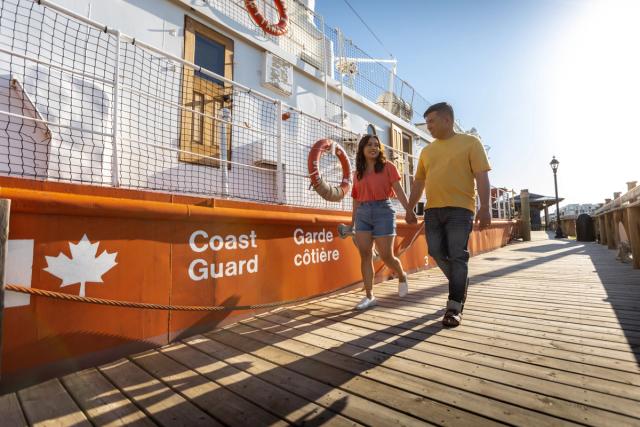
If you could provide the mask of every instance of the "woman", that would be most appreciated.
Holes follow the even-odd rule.
[[[376,135],[364,135],[359,142],[356,158],[356,169],[352,191],[353,203],[352,223],[355,231],[355,241],[361,257],[361,268],[366,295],[355,307],[359,310],[363,310],[377,304],[372,292],[374,274],[373,263],[373,248],[374,240],[381,259],[396,273],[399,279],[398,291],[399,297],[404,297],[408,291],[407,277],[398,258],[394,254],[393,248],[396,232],[395,212],[390,199],[395,196],[406,209],[408,202],[406,195],[400,184],[400,176],[395,166],[386,159],[383,146]]]

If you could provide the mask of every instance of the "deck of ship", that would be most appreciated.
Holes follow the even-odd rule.
[[[442,329],[440,322],[448,289],[437,268],[412,275],[410,296],[399,300],[392,281],[376,286],[379,306],[363,313],[351,310],[361,294],[350,292],[284,309],[118,361],[58,378],[0,397],[0,418],[3,426],[27,424],[52,425],[269,425],[275,424],[398,425],[428,424],[445,425],[589,425],[612,426],[640,425],[640,271],[615,260],[615,252],[597,244],[550,240],[544,232],[534,232],[532,242],[518,243],[471,259],[471,286],[462,326],[452,330]]]

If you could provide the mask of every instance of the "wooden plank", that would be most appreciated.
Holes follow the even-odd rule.
[[[368,338],[371,334],[367,331],[363,336],[331,330],[326,334],[316,334],[318,326],[276,315],[263,318],[294,330],[286,329],[281,332],[293,335],[295,340],[328,348],[337,353],[355,357],[373,364],[377,368],[381,366],[436,383],[452,387],[487,398],[523,406],[529,409],[568,419],[579,423],[583,422],[599,424],[611,422],[617,425],[634,425],[633,417],[640,415],[640,408],[635,408],[630,417],[612,415],[609,408],[602,410],[576,402],[568,402],[563,399],[558,399],[549,393],[549,389],[556,386],[551,382],[539,393],[529,391],[536,381],[516,380],[515,384],[522,384],[526,387],[516,388],[509,384],[500,373],[494,373],[499,381],[494,381],[486,376],[479,378],[469,373],[457,373],[448,368],[440,368],[436,366],[424,366],[423,362],[396,356],[407,351],[404,347],[395,345],[395,337],[387,342],[381,342],[374,338]],[[611,398],[607,401],[617,410],[627,410],[628,405],[639,406],[634,401]],[[474,410],[473,399],[465,398],[465,408]],[[580,389],[570,388],[570,392],[580,393]],[[430,389],[430,395],[435,394],[433,385]]]
[[[222,424],[170,389],[130,361],[126,359],[122,359],[115,362],[99,367],[99,371],[121,390],[121,391],[158,424],[165,426],[221,426]]]
[[[448,339],[461,339],[466,342],[460,344],[472,351],[480,351],[491,354],[497,354],[507,357],[522,359],[522,357],[539,358],[544,357],[543,363],[548,363],[550,367],[556,367],[573,370],[580,368],[584,372],[584,364],[589,364],[589,368],[592,375],[602,378],[619,378],[620,381],[640,385],[640,378],[637,363],[617,360],[610,360],[604,357],[580,354],[576,354],[572,351],[562,349],[557,346],[552,348],[529,346],[525,344],[511,341],[507,342],[494,338],[465,333],[463,328],[454,331],[442,329],[435,335],[430,334],[433,340],[444,341]],[[412,316],[387,313],[393,308],[386,309],[381,302],[377,309],[379,313],[397,323],[405,321],[410,323],[414,322]]]
[[[418,415],[416,401],[420,399],[433,399],[433,404],[437,403],[448,408],[449,413],[456,409],[461,411],[461,417],[468,417],[473,413],[503,422],[521,424],[536,418],[537,425],[553,425],[557,423],[557,419],[530,410],[491,399],[446,385],[416,377],[413,373],[409,374],[382,366],[387,360],[383,357],[373,363],[362,358],[355,350],[346,355],[329,349],[349,348],[348,343],[330,343],[319,337],[311,337],[303,342],[301,341],[303,334],[288,330],[278,325],[270,324],[259,318],[228,329],[245,337],[249,336],[262,342],[295,354],[306,362],[312,360],[340,369],[344,372],[330,375],[341,375],[341,382],[366,379],[397,388],[392,394],[394,399],[402,398],[392,406],[418,417],[431,416],[435,411]],[[292,335],[296,339],[283,339]],[[468,411],[468,415],[463,415],[464,411]]]
[[[587,372],[589,376],[635,386],[640,386],[640,379],[629,373],[597,366],[587,366],[580,362],[578,363],[532,353],[535,349],[525,352],[514,350],[506,346],[494,346],[486,344],[484,339],[471,336],[461,340],[460,335],[452,335],[446,336],[442,333],[432,334],[427,330],[423,335],[416,331],[415,336],[422,336],[431,343],[460,349],[469,352],[489,355],[507,360],[518,361],[526,363],[533,363],[537,365],[553,369],[563,370],[583,375]],[[364,319],[368,318],[377,323],[377,318],[388,317],[385,313],[379,310],[374,317],[370,314],[357,316]],[[388,319],[391,325],[404,324],[396,319]],[[407,325],[413,325],[420,329],[425,327],[407,320]],[[344,309],[344,305],[339,307]]]
[[[590,306],[595,306],[606,307],[607,302],[616,302],[626,304],[636,304],[640,303],[640,297],[633,288],[617,291],[612,283],[607,283],[610,287],[606,293],[600,289],[592,291],[586,287],[584,282],[578,286],[571,286],[565,279],[562,289],[551,285],[541,286],[536,286],[531,283],[541,282],[539,277],[526,277],[520,276],[516,279],[512,278],[503,279],[499,278],[480,278],[474,274],[471,286],[477,291],[482,292],[489,289],[494,290],[512,290],[517,281],[520,285],[525,285],[525,288],[514,291],[515,294],[534,294],[540,292],[544,292],[544,297],[551,301],[566,297],[570,298],[566,301],[576,301],[581,304],[587,304]],[[572,291],[582,291],[582,295],[567,294]],[[602,287],[602,283],[598,283],[598,287]],[[603,301],[606,297],[609,301]],[[578,295],[581,299],[577,300]]]
[[[299,329],[327,338],[340,340],[365,349],[374,349],[383,353],[407,359],[417,363],[430,365],[424,373],[435,380],[454,385],[456,377],[451,375],[451,371],[458,374],[464,387],[471,391],[473,382],[466,379],[467,375],[538,393],[632,416],[640,416],[640,390],[634,390],[635,400],[630,396],[614,397],[607,393],[595,392],[585,389],[586,382],[584,378],[574,386],[567,386],[555,380],[555,375],[534,375],[539,369],[528,371],[525,375],[511,372],[499,363],[500,359],[495,357],[496,364],[492,367],[476,363],[472,359],[451,357],[458,350],[452,347],[453,352],[446,356],[430,353],[431,343],[404,331],[384,329],[369,329],[369,322],[362,322],[362,326],[356,326],[351,323],[343,323],[336,319],[328,323],[324,317],[318,317],[311,314],[289,318],[284,311],[283,316],[268,316],[263,319]],[[506,401],[523,402],[521,391],[510,393]],[[328,325],[324,327],[318,325]]]
[[[155,424],[126,397],[95,369],[86,369],[61,378],[62,383],[93,424],[115,426],[119,425],[136,426],[155,426]]]
[[[525,304],[518,305],[517,311],[511,301],[494,298],[485,298],[471,290],[464,310],[472,307],[480,311],[484,311],[488,314],[506,314],[530,319],[535,323],[541,319],[553,321],[564,324],[569,328],[574,327],[581,329],[597,331],[603,328],[613,328],[626,336],[629,331],[635,336],[640,336],[640,330],[635,326],[637,322],[625,320],[624,315],[620,315],[622,319],[617,319],[619,314],[615,312],[609,313],[609,317],[596,316],[590,315],[586,307],[583,312],[560,311],[560,307],[547,309],[538,307],[531,307]],[[441,296],[428,302],[437,301],[438,308],[443,308],[446,301],[446,296]],[[404,303],[408,306],[419,304],[421,300],[416,301],[413,296],[405,298]],[[638,318],[630,314],[632,319]],[[621,327],[626,327],[623,331]]]
[[[610,315],[620,311],[629,311],[630,318],[634,320],[633,324],[640,323],[635,321],[634,311],[640,310],[640,305],[633,301],[629,301],[619,300],[615,308],[611,307],[611,302],[616,300],[606,302],[606,303],[590,301],[573,297],[562,298],[558,297],[554,300],[549,297],[543,296],[536,296],[536,292],[509,291],[499,292],[502,290],[497,287],[489,289],[475,285],[471,290],[476,291],[476,295],[483,300],[495,300],[495,298],[502,298],[506,301],[514,301],[518,306],[522,305],[543,310],[559,310],[569,313],[584,313],[587,308],[590,314],[595,317],[615,318]]]
[[[612,310],[607,313],[600,313],[584,304],[583,310],[548,304],[546,307],[529,303],[522,299],[510,298],[503,292],[504,300],[498,299],[499,295],[492,297],[476,292],[475,289],[470,289],[468,299],[465,308],[473,306],[479,310],[490,309],[498,310],[504,313],[522,315],[533,318],[535,322],[540,317],[547,319],[555,319],[569,325],[574,324],[601,327],[612,327],[617,329],[621,332],[633,332],[637,335],[640,331],[638,316],[632,311],[612,303]],[[437,304],[441,308],[445,306],[447,296],[436,296],[429,299],[416,299],[412,296],[406,298],[406,303],[410,304],[415,303],[419,304],[423,301],[433,304]],[[624,326],[624,331],[620,328]]]
[[[492,421],[454,407],[449,407],[419,395],[395,388],[385,383],[378,382],[362,376],[355,375],[342,367],[339,363],[324,363],[312,357],[304,357],[299,354],[279,347],[273,340],[287,342],[244,325],[238,325],[230,329],[207,334],[212,340],[220,341],[278,365],[283,366],[296,372],[376,403],[405,413],[416,418],[409,417],[390,411],[380,412],[380,425],[417,424],[418,420],[434,424],[480,425],[497,425]],[[235,332],[239,330],[244,331],[243,336]]]
[[[636,329],[635,322],[624,320],[616,321],[617,313],[610,313],[608,317],[590,316],[588,310],[581,316],[577,313],[571,313],[565,312],[560,309],[538,309],[530,308],[523,304],[516,309],[511,301],[499,301],[495,298],[492,303],[470,290],[470,299],[465,306],[465,310],[487,318],[492,319],[496,316],[500,318],[515,318],[535,326],[539,321],[568,330],[589,331],[596,333],[610,333],[632,339],[640,337],[640,330]],[[401,302],[394,296],[385,296],[378,294],[377,297],[383,298],[387,307],[403,307],[406,311],[423,314],[427,312],[437,312],[443,309],[446,296],[439,301],[430,298],[423,300],[408,297]],[[343,302],[348,305],[358,300],[360,296],[350,296]]]
[[[465,314],[469,313],[488,322],[492,322],[502,320],[508,323],[521,322],[515,325],[522,328],[536,329],[546,326],[551,327],[563,334],[576,336],[601,335],[603,340],[609,340],[621,342],[628,342],[634,346],[637,342],[640,334],[634,331],[622,330],[620,325],[613,324],[604,326],[592,325],[591,321],[586,321],[582,324],[575,322],[563,321],[564,317],[548,315],[537,315],[541,319],[536,319],[536,313],[514,312],[500,307],[482,306],[474,303],[465,308]],[[433,313],[434,318],[441,318],[442,304],[415,304],[407,302],[404,305],[406,311],[418,313],[414,315],[422,316],[426,313]],[[343,301],[346,308],[353,300]],[[392,312],[391,308],[385,312]],[[383,303],[382,297],[378,296]],[[384,303],[379,305],[385,307]]]
[[[556,347],[555,342],[565,342],[582,346],[609,349],[628,354],[631,350],[631,346],[624,336],[615,336],[614,339],[604,340],[601,333],[576,330],[568,330],[561,327],[549,327],[531,322],[518,321],[513,317],[504,316],[500,318],[493,316],[486,316],[483,312],[466,308],[464,313],[465,325],[465,331],[475,333],[479,335],[493,335],[497,332],[516,335],[513,340],[530,343],[536,342],[542,345]],[[430,321],[423,326],[432,325],[437,328],[442,316],[438,314],[425,318],[423,313],[433,310],[437,312],[437,306],[424,304],[414,310],[403,306],[397,313],[413,317],[417,316]],[[393,301],[387,302],[387,298],[378,296],[381,308],[394,307]],[[535,341],[538,339],[544,339],[547,341]],[[390,313],[391,308],[385,311]]]
[[[543,309],[530,307],[523,303],[515,309],[512,300],[487,299],[470,290],[465,310],[472,310],[478,315],[493,319],[494,314],[501,314],[520,318],[524,322],[535,324],[541,319],[548,320],[550,324],[562,325],[563,328],[572,329],[591,330],[595,332],[603,332],[604,330],[617,331],[617,334],[629,337],[640,337],[640,330],[635,326],[635,322],[624,319],[618,319],[618,313],[613,312],[606,316],[591,316],[587,307],[582,314],[565,311],[561,308],[555,308]],[[425,313],[425,310],[438,310],[443,309],[447,296],[424,298],[406,297],[402,302],[394,296],[385,296],[377,294],[391,304],[400,304],[408,310]],[[347,297],[347,301],[359,300],[359,295]],[[638,318],[632,313],[628,313],[629,319]]]
[[[289,425],[287,423],[256,405],[236,394],[157,351],[149,351],[132,357],[133,361],[152,375],[159,379],[203,410],[219,420],[226,425],[244,425],[248,426],[263,425]]]
[[[612,328],[598,328],[592,327],[588,329],[580,328],[580,324],[567,326],[560,321],[542,320],[535,322],[535,318],[506,314],[500,311],[488,312],[471,305],[465,308],[465,329],[468,324],[467,319],[473,322],[473,327],[478,327],[501,331],[511,331],[523,335],[530,335],[551,338],[579,343],[584,339],[589,340],[585,344],[599,341],[602,347],[628,350],[631,345],[636,345],[640,340],[631,336],[627,337],[618,329]],[[409,307],[403,304],[403,310],[415,316],[421,316],[426,320],[424,313],[432,313],[431,318],[435,322],[441,319],[440,304],[424,304]],[[340,302],[337,300],[332,301],[321,301],[318,303],[325,303]],[[381,303],[385,303],[382,297],[378,296]],[[388,304],[379,304],[386,308]],[[387,312],[392,313],[390,308]],[[390,302],[388,306],[392,307]]]
[[[338,425],[352,425],[353,423],[332,411],[323,408],[286,390],[276,387],[259,377],[251,375],[227,363],[201,351],[194,344],[198,344],[198,338],[190,340],[189,346],[183,343],[172,345],[162,348],[162,353],[170,357],[180,363],[193,369],[197,372],[239,394],[291,423],[302,423],[321,424],[327,422]]]
[[[15,393],[8,393],[0,396],[0,420],[2,420],[2,424],[8,426],[14,426],[18,427],[27,426],[27,423],[22,412],[18,399]]]
[[[485,366],[542,379],[551,379],[560,383],[570,385],[587,390],[591,390],[636,400],[640,400],[640,388],[629,384],[595,378],[559,369],[548,368],[535,364],[531,364],[529,358],[523,361],[513,360],[499,356],[475,351],[464,351],[464,360],[481,366]],[[423,329],[418,325],[405,328],[397,326],[399,322],[378,322],[379,316],[375,315],[367,317],[358,316],[354,317],[344,314],[332,320],[330,327],[339,330],[346,328],[350,330],[352,325],[356,327],[362,327],[374,331],[373,337],[375,332],[385,332],[396,334],[396,344],[401,345],[408,339],[418,340],[418,343],[412,343],[411,346],[427,353],[453,360],[460,356],[460,349],[464,350],[464,341],[460,342],[452,341],[450,345],[438,343],[430,337],[421,335]],[[310,310],[308,314],[315,314]]]
[[[575,338],[561,329],[558,333],[544,333],[544,337],[535,331],[535,323],[523,323],[518,329],[508,324],[504,328],[493,322],[493,317],[480,314],[476,310],[465,309],[464,318],[474,320],[473,324],[465,325],[464,332],[526,344],[559,349],[575,352],[577,354],[589,354],[634,363],[636,359],[629,343],[614,344],[601,341],[597,337],[593,339]],[[420,315],[426,311],[420,306],[404,307],[396,309],[395,301],[382,297],[378,297],[380,307],[384,308],[384,312],[396,314],[403,316],[409,320]],[[440,316],[434,316],[434,319],[440,320]],[[357,299],[349,301],[356,303]],[[439,324],[435,320],[433,324]]]
[[[91,426],[85,415],[57,379],[53,379],[19,391],[18,394],[25,416],[29,424],[47,427],[58,426]]]
[[[215,334],[215,340],[202,336],[195,337],[187,341],[199,350],[233,365],[242,367],[248,373],[261,378],[284,389],[292,391],[310,401],[314,401],[327,408],[337,411],[346,417],[368,425],[408,425],[415,424],[417,420],[397,411],[335,387],[288,369],[286,364],[280,365],[255,356],[242,349],[253,350],[250,341],[242,340],[239,348],[233,347],[233,343],[237,343],[237,334]],[[327,373],[318,372],[319,377]]]

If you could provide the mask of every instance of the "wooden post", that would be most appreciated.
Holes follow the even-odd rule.
[[[608,212],[605,216],[606,223],[607,229],[607,239],[608,249],[616,249],[615,229],[614,226],[614,212]]]
[[[11,201],[8,199],[0,199],[0,367],[1,365],[1,359],[3,343],[3,326],[4,304],[4,297],[5,293],[4,289],[5,283],[5,276],[6,268],[5,263],[7,254],[8,244],[10,209]]]
[[[600,240],[600,244],[605,245],[607,244],[607,236],[605,224],[605,217],[604,215],[600,215],[597,219],[598,219],[598,223]]]
[[[631,209],[624,209],[622,210],[621,211],[621,220],[623,224],[627,236],[629,236],[630,232],[629,217],[629,213],[627,212]]]
[[[640,270],[640,207],[631,207],[627,209],[629,229],[629,236],[630,244],[632,252],[633,260],[633,267]]]
[[[548,207],[545,203],[544,208],[544,212],[545,226],[545,230],[546,232],[549,228],[549,218]]]
[[[531,241],[531,220],[530,215],[529,196],[528,189],[522,189],[521,192],[521,234],[524,241]]]
[[[619,249],[621,242],[619,227],[622,220],[622,209],[621,211],[620,209],[613,212],[613,219],[614,241],[615,249]]]
[[[605,243],[607,247],[608,247],[610,239],[610,226],[609,221],[608,214],[604,214],[602,217],[603,219],[603,223],[605,228],[604,233],[605,231]]]

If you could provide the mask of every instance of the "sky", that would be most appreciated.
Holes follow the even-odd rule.
[[[559,195],[566,203],[600,203],[617,191],[626,191],[626,181],[640,180],[640,138],[634,127],[640,127],[640,0],[347,0],[383,43],[378,42],[343,0],[316,0],[315,8],[330,26],[339,28],[357,45],[374,58],[389,58],[389,51],[398,61],[398,74],[430,102],[448,101],[453,105],[457,119],[465,129],[476,128],[489,149],[492,185],[554,196],[553,174],[549,165],[554,154],[560,163],[557,174]]]

